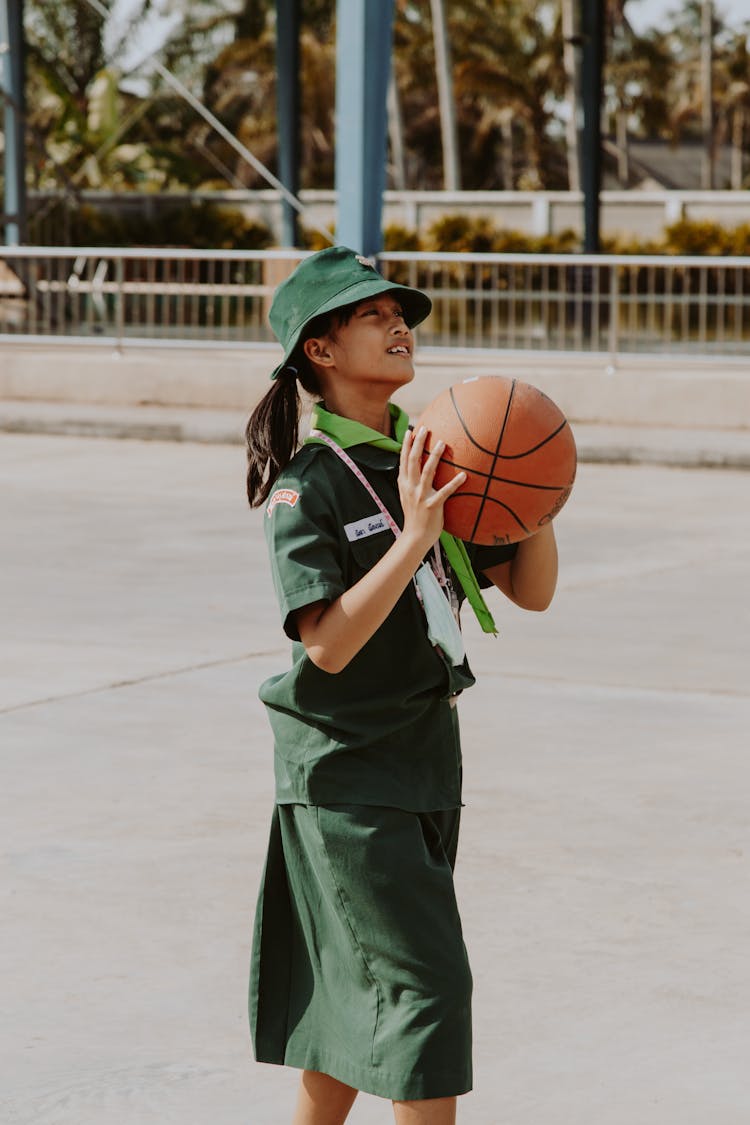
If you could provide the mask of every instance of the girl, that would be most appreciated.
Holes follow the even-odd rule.
[[[341,246],[308,257],[276,291],[269,320],[286,353],[248,424],[248,494],[251,506],[265,505],[264,523],[284,631],[292,640],[292,668],[266,681],[260,690],[275,736],[276,805],[256,917],[250,989],[250,1019],[256,1059],[301,1068],[302,1078],[294,1125],[335,1125],[344,1122],[359,1089],[393,1100],[396,1125],[448,1125],[455,1121],[456,1097],[471,1088],[471,979],[453,885],[461,800],[461,756],[455,703],[458,694],[474,682],[449,605],[457,609],[466,596],[487,630],[494,628],[479,588],[494,585],[521,607],[542,610],[550,603],[556,583],[557,555],[551,524],[518,545],[489,548],[462,544],[442,532],[444,503],[466,476],[461,472],[437,492],[431,486],[443,443],[422,463],[426,434],[413,432],[390,396],[414,377],[412,329],[431,311],[427,295],[386,282],[364,258]],[[297,452],[300,403],[296,382],[314,397],[311,435]]]

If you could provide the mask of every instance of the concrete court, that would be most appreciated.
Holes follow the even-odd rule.
[[[243,502],[243,453],[239,447],[2,434],[0,460],[4,576],[0,721],[3,891],[0,1121],[5,1125],[277,1125],[288,1122],[297,1078],[292,1071],[255,1065],[250,1057],[245,1002],[250,927],[272,798],[271,746],[256,685],[288,659],[267,572],[260,514],[249,514]],[[750,1040],[750,859],[748,729],[748,474],[743,472],[583,464],[573,496],[557,522],[563,564],[558,597],[547,614],[531,616],[496,598],[501,638],[484,638],[464,615],[478,685],[462,701],[467,801],[457,882],[475,979],[475,1091],[460,1102],[461,1125],[746,1125],[750,1112],[747,1059]],[[391,1121],[389,1104],[362,1096],[349,1119],[356,1125]]]

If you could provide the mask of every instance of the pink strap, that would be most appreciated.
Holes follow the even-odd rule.
[[[367,479],[357,465],[335,441],[319,430],[311,429],[310,436],[323,441],[332,448],[337,455],[349,468],[368,492],[385,518],[395,537],[401,536],[401,530]]]
[[[310,436],[325,442],[348,467],[368,492],[385,518],[395,537],[398,538],[401,534],[401,530],[370,483],[357,465],[341,447],[331,438],[318,429],[311,429]],[[433,547],[434,561],[432,568],[439,583],[443,587],[447,587],[449,583],[444,568],[438,543]]]

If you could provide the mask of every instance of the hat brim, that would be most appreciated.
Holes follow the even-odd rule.
[[[303,331],[312,320],[319,316],[387,292],[397,293],[402,306],[405,322],[410,329],[415,327],[427,318],[432,308],[432,301],[426,294],[417,289],[392,283],[381,277],[376,277],[356,282],[316,308],[296,330],[291,338],[282,361],[272,372],[270,378],[275,379],[287,365],[298,344]]]

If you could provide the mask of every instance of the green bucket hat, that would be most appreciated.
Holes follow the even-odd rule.
[[[387,292],[397,293],[403,309],[405,322],[412,329],[429,315],[433,303],[427,295],[414,288],[393,284],[379,274],[370,260],[341,245],[325,249],[303,260],[294,271],[276,290],[269,314],[269,320],[274,333],[284,349],[284,358],[270,376],[274,380],[288,364],[305,327],[316,317],[353,303]]]

